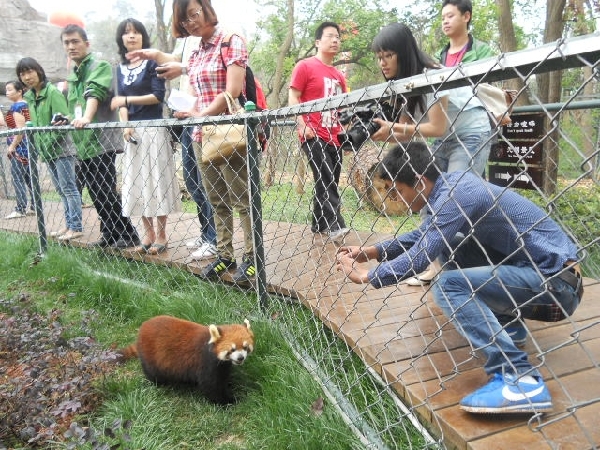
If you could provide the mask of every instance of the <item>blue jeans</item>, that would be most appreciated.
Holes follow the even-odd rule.
[[[76,164],[76,160],[74,156],[63,156],[47,162],[47,165],[50,172],[52,181],[57,192],[61,198],[63,205],[67,228],[73,231],[83,231],[82,222],[82,199],[77,185],[75,168]]]
[[[192,145],[192,127],[184,127],[180,140],[182,147],[182,157],[183,175],[186,187],[190,195],[197,205],[198,216],[201,227],[202,238],[206,242],[216,245],[217,241],[217,237],[212,207],[208,199],[202,183],[202,178],[198,168],[196,159]]]
[[[444,172],[465,171],[470,170],[474,173],[480,176],[484,175],[491,148],[490,132],[471,134],[446,140],[436,140],[433,145],[436,162],[440,171]]]
[[[541,275],[530,263],[520,262],[496,264],[506,259],[492,251],[483,253],[476,243],[463,240],[463,244],[452,254],[452,263],[445,265],[432,287],[434,300],[446,316],[452,320],[456,328],[471,344],[474,350],[482,352],[486,358],[484,368],[487,374],[498,373],[512,373],[540,376],[538,369],[529,363],[527,353],[517,348],[502,326],[523,319],[542,320],[546,318],[544,311],[559,308],[568,316],[574,312],[580,301],[579,297],[574,288],[558,277],[547,278]],[[447,253],[442,255],[441,259],[448,260]]]
[[[29,169],[29,165],[24,165],[14,157],[10,158],[12,183],[14,188],[17,203],[15,211],[25,214],[27,211],[27,193],[29,193],[31,200],[30,207],[33,208],[33,199],[30,174]]]

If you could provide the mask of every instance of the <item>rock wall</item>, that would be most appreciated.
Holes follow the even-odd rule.
[[[60,35],[61,27],[48,23],[46,15],[40,13],[31,7],[28,0],[3,0],[0,9],[0,94],[5,95],[4,86],[5,82],[16,78],[15,69],[17,62],[23,57],[33,57],[42,65],[49,79],[53,82],[65,78],[67,74],[66,65],[67,58],[60,42]]]

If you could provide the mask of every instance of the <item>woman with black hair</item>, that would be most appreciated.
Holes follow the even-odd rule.
[[[140,246],[136,247],[135,251],[155,255],[166,251],[168,243],[166,229],[168,214],[180,210],[179,190],[168,130],[164,127],[143,127],[124,128],[123,135],[126,145],[123,157],[123,180],[122,191],[123,215],[129,217],[136,215],[141,215],[144,231]],[[155,61],[143,60],[131,62],[124,56],[129,52],[149,47],[150,39],[145,27],[140,21],[128,17],[117,26],[116,41],[121,59],[121,63],[116,70],[118,95],[112,98],[111,107],[119,111],[120,122],[161,119],[163,115],[163,101],[165,93],[165,82],[157,77]],[[154,223],[156,217],[156,229]]]
[[[63,132],[55,131],[45,131],[34,134],[34,141],[35,147],[41,159],[47,164],[53,184],[62,201],[65,219],[65,226],[59,230],[51,231],[49,235],[61,241],[68,241],[83,236],[82,213],[82,201],[80,192],[77,187],[75,167],[77,160],[75,147],[66,144],[67,135]],[[16,73],[19,79],[29,88],[24,97],[28,104],[32,124],[40,127],[52,125],[56,116],[65,116],[69,113],[66,98],[60,90],[49,82],[42,66],[34,58],[26,57],[17,62]]]
[[[470,170],[481,177],[484,172],[490,150],[490,124],[487,112],[470,87],[462,87],[402,98],[405,103],[399,121],[394,123],[378,119],[374,120],[382,127],[371,137],[377,141],[389,141],[406,142],[415,138],[437,138],[432,147],[436,163],[441,171],[449,172]],[[420,50],[410,29],[405,24],[395,23],[383,28],[373,41],[372,50],[376,53],[378,62],[384,77],[387,81],[403,79],[422,74],[431,69],[437,69],[442,67],[426,54]]]

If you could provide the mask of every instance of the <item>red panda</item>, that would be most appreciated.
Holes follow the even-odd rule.
[[[233,403],[235,399],[230,391],[229,378],[232,365],[241,365],[253,350],[254,338],[249,321],[245,319],[245,324],[213,325],[207,326],[170,316],[160,315],[145,321],[139,329],[137,342],[119,350],[120,360],[125,360],[135,357],[140,359],[144,374],[149,380],[158,384],[187,384],[196,385],[204,396],[214,403],[221,404]]]

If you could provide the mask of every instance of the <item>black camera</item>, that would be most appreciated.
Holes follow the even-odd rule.
[[[56,113],[52,116],[51,121],[51,123],[64,122],[64,121],[68,122],[69,121],[68,117],[67,117],[61,113]]]
[[[340,123],[345,126],[349,125],[345,131],[337,135],[342,150],[349,150],[358,151],[371,135],[373,135],[380,127],[373,119],[378,118],[392,122],[396,120],[393,107],[388,103],[384,103],[370,102],[364,106],[360,106],[350,110],[341,111],[339,118]]]

